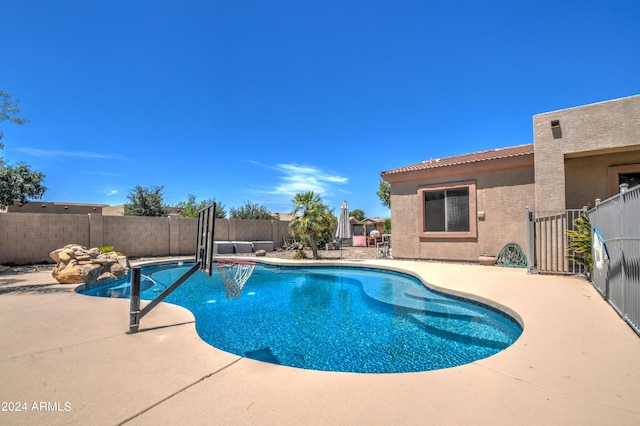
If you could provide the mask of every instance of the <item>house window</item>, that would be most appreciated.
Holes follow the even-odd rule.
[[[619,185],[624,183],[628,184],[628,187],[631,188],[635,186],[640,185],[640,173],[620,173],[619,176]]]
[[[612,166],[608,167],[608,197],[615,195],[619,192],[619,185],[626,182],[630,188],[640,184],[640,164],[628,164],[630,165],[616,166]]]
[[[418,188],[419,209],[421,218],[419,222],[420,227],[419,232],[421,237],[430,238],[477,238],[477,229],[475,217],[476,207],[476,187],[475,180],[444,185],[432,185]]]

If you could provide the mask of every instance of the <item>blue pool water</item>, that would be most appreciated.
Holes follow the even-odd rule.
[[[453,367],[488,357],[508,347],[520,336],[522,329],[511,317],[487,306],[429,290],[410,275],[372,269],[347,267],[281,267],[258,264],[243,290],[240,300],[226,300],[223,282],[216,271],[211,278],[199,271],[164,300],[187,308],[194,314],[198,333],[204,341],[222,350],[263,361],[307,369],[365,373],[394,373],[423,371]],[[142,269],[142,299],[151,300],[192,266],[173,264]],[[84,294],[108,297],[128,297],[129,282],[118,282],[87,290]]]

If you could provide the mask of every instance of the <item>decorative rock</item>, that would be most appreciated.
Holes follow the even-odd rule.
[[[63,284],[80,284],[91,285],[97,283],[106,283],[120,279],[125,278],[129,272],[130,266],[126,256],[122,256],[115,252],[111,252],[102,254],[98,248],[87,249],[77,244],[70,244],[51,253],[50,256],[57,264],[52,272],[52,276],[59,282]]]
[[[255,252],[255,256],[262,257],[266,256],[266,250],[258,250]]]
[[[121,279],[126,277],[129,271],[128,263],[126,257],[122,256],[118,256],[118,262],[110,265],[110,273],[115,276],[116,279]]]
[[[111,265],[117,263],[117,259],[112,257],[99,257],[94,259],[93,258],[92,262],[95,263],[102,265]]]
[[[96,281],[100,283],[107,283],[113,281],[114,281],[117,279],[115,275],[109,272],[104,272],[106,273],[103,273],[98,277]]]
[[[58,254],[59,263],[60,262],[68,263],[72,260],[75,259],[75,253],[71,250],[62,249]]]
[[[89,265],[80,265],[74,261],[57,271],[56,270],[62,263],[57,266],[52,273],[52,274],[60,283],[65,284],[94,283],[99,276],[101,267],[98,265],[87,264]]]

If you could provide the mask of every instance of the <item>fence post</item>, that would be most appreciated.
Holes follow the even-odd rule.
[[[89,247],[99,247],[105,245],[104,236],[104,219],[102,214],[88,213],[89,221],[89,229],[88,233],[89,239]]]
[[[528,273],[532,273],[535,267],[535,233],[534,212],[527,207],[526,208],[526,225],[527,229],[526,233],[527,237],[527,269]]]

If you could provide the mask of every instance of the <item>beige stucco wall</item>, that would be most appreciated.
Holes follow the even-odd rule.
[[[526,251],[526,238],[525,213],[526,207],[532,207],[534,202],[534,172],[532,167],[461,176],[448,180],[427,180],[391,184],[392,229],[393,258],[475,261],[483,254],[497,255],[506,244],[512,242],[518,243],[522,249]],[[436,240],[422,239],[418,237],[419,219],[417,190],[419,186],[430,184],[450,183],[465,180],[475,180],[477,185],[477,211],[485,214],[485,220],[478,220],[478,238],[471,240]]]
[[[595,206],[595,199],[598,198],[604,200],[616,194],[618,191],[611,193],[607,185],[609,167],[636,164],[640,164],[640,148],[636,151],[630,151],[619,153],[609,154],[593,155],[582,157],[567,158],[565,161],[565,196],[567,208],[581,208],[586,205],[591,207]]]
[[[536,197],[534,206],[538,210],[560,210],[571,207],[583,207],[581,206],[570,206],[567,202],[577,202],[573,196],[568,201],[565,174],[565,159],[622,152],[640,151],[640,95],[541,114],[533,117],[534,130]],[[559,120],[561,134],[555,137],[550,124],[555,120]],[[606,192],[601,194],[590,193],[587,198],[607,198]]]

